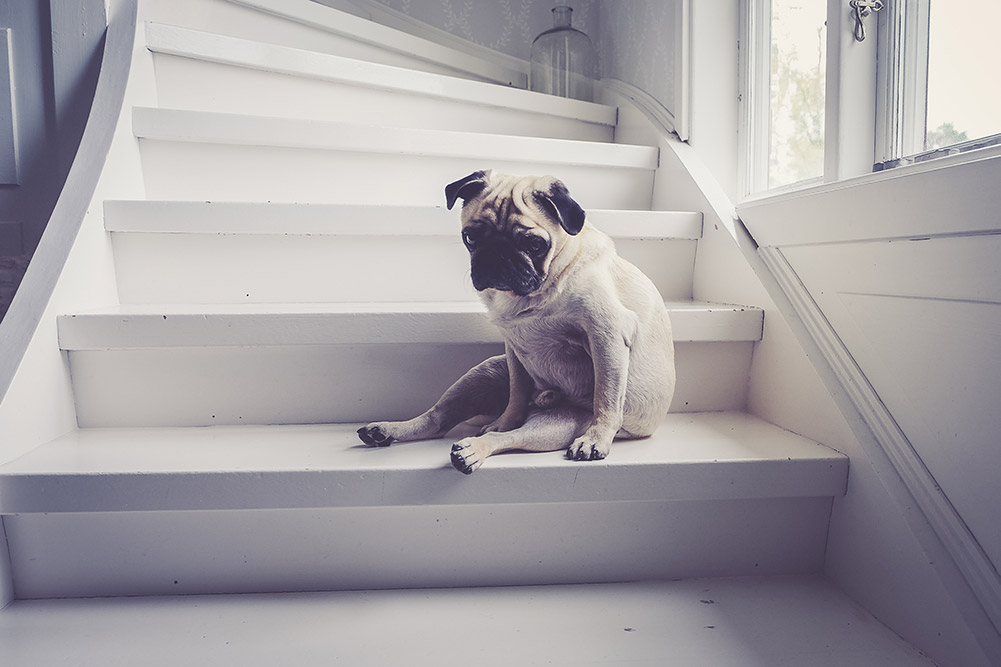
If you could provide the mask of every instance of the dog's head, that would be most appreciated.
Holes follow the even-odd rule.
[[[477,291],[493,289],[525,296],[538,290],[547,277],[554,256],[569,237],[577,235],[585,225],[585,212],[570,196],[565,184],[551,177],[514,177],[487,171],[478,171],[445,187],[447,208],[451,210],[457,199],[462,199],[462,239],[470,253],[472,282]]]

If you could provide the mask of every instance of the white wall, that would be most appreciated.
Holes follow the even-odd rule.
[[[675,41],[674,18],[678,13],[678,6],[683,0],[632,0],[628,3],[600,0],[600,37],[599,42],[602,77],[616,79],[637,87],[649,94],[668,110],[677,113],[674,102],[679,82],[675,81],[675,61],[682,56]]]
[[[586,33],[596,43],[599,36],[598,0],[569,0],[565,2],[546,0],[510,0],[499,2],[469,2],[465,0],[428,0],[414,3],[410,0],[313,0],[340,9],[358,8],[358,13],[378,22],[390,24],[389,17],[379,14],[380,6],[407,17],[420,24],[440,30],[485,48],[525,61],[529,60],[532,41],[540,33],[553,27],[552,9],[555,4],[567,4],[573,8],[572,26]],[[406,29],[405,25],[393,21],[392,27]]]

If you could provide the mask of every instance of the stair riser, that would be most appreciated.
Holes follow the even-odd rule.
[[[435,62],[426,55],[421,57],[394,50],[389,50],[346,34],[337,34],[250,8],[225,0],[143,0],[147,7],[144,16],[147,20],[301,49],[434,73],[486,81],[495,81],[504,85],[513,82],[525,88],[525,76],[502,67],[474,65],[471,71],[462,71],[444,62]],[[318,8],[321,16],[326,12],[326,8]]]
[[[468,301],[476,298],[469,276],[469,258],[458,234],[447,236],[380,237],[374,236],[307,236],[116,233],[112,235],[121,303],[238,303],[408,301]],[[665,300],[691,298],[696,240],[620,240],[615,243],[620,254],[638,266],[653,279]]]
[[[830,498],[807,499],[621,503],[412,507],[279,511],[127,512],[92,514],[21,515],[5,518],[20,598],[79,597],[580,583],[720,576],[814,573],[822,571]]]
[[[429,97],[267,72],[167,55],[157,55],[154,60],[157,77],[158,101],[161,107],[395,126],[594,141],[611,141],[614,133],[611,126],[560,118],[547,115],[453,100],[439,100]]]
[[[144,139],[140,141],[147,198],[154,199],[210,201],[252,201],[441,206],[445,185],[477,170],[490,168],[513,174],[554,174],[565,183],[584,208],[641,209],[650,208],[653,182],[653,170],[560,164],[541,157],[524,161],[487,160],[469,157],[433,157],[404,153],[361,153],[295,148],[194,143]],[[471,135],[468,151],[475,151],[475,135]]]
[[[115,426],[203,426],[225,424],[326,423],[410,418],[426,410],[461,374],[490,355],[503,353],[499,344],[420,345],[372,345],[175,348],[105,351],[74,351],[69,354],[80,427]],[[678,382],[672,412],[738,410],[744,407],[753,342],[676,343]]]

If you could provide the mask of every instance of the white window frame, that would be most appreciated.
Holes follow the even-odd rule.
[[[884,0],[886,7],[880,12],[878,30],[879,56],[878,60],[876,122],[876,140],[873,164],[892,166],[904,158],[925,152],[927,89],[928,37],[930,10],[930,0]]]
[[[740,77],[739,143],[741,154],[738,161],[738,180],[739,194],[744,197],[768,191],[769,138],[770,132],[770,99],[767,93],[770,76],[770,59],[760,57],[759,44],[771,44],[771,9],[770,0],[745,0],[740,3],[740,22],[742,38],[738,50],[740,62]]]
[[[770,77],[770,59],[760,57],[761,45],[770,50],[770,0],[741,0],[740,88],[740,149],[738,183],[742,200],[759,198],[815,186],[870,172],[873,164],[873,144],[876,79],[876,39],[872,38],[860,43],[854,41],[847,0],[827,0],[827,61],[825,99],[825,159],[823,176],[771,189],[767,188],[770,101],[767,88]],[[842,72],[854,72],[853,77],[842,76]]]

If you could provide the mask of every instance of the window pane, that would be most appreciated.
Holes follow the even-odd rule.
[[[1001,65],[1001,40],[998,35],[998,27],[1001,23],[1001,2],[997,0],[932,0],[930,9],[926,138],[926,150],[1001,133],[1001,86],[998,82]]]
[[[823,175],[824,162],[826,50],[826,2],[822,0],[771,0],[770,101],[768,187],[773,188]]]

